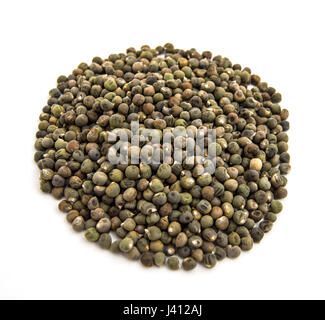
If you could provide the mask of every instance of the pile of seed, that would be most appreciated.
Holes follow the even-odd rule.
[[[57,87],[49,91],[49,98],[39,117],[39,122],[35,145],[36,151],[34,158],[40,170],[40,189],[60,200],[59,209],[67,214],[67,218],[75,231],[83,232],[87,241],[96,242],[104,249],[123,254],[131,260],[139,260],[146,267],[167,265],[172,271],[180,268],[180,259],[185,270],[192,270],[199,262],[209,269],[225,257],[236,258],[244,251],[252,249],[254,242],[258,243],[272,227],[282,209],[281,199],[287,196],[285,175],[290,171],[288,148],[288,110],[280,108],[281,94],[246,68],[221,56],[212,57],[212,53],[208,51],[200,53],[193,49],[187,50],[175,49],[171,43],[153,49],[144,44],[139,51],[130,47],[125,54],[111,54],[106,60],[96,56],[90,64],[82,63],[68,76],[58,76]],[[210,163],[197,156],[193,164],[178,162],[163,163],[159,165],[142,162],[138,164],[112,164],[106,156],[113,144],[109,137],[121,129],[130,130],[131,121],[139,121],[141,130],[152,128],[161,131],[185,130],[194,133],[203,128],[206,135],[208,129],[215,129],[217,139],[213,146],[216,152],[214,173],[206,172],[205,168]],[[211,142],[205,135],[204,140],[205,155]],[[118,240],[112,241],[111,232],[115,234]],[[182,154],[184,161],[188,155],[184,150]],[[173,148],[162,143],[161,148]]]

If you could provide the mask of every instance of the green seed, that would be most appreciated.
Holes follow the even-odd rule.
[[[135,261],[140,259],[141,255],[139,251],[136,247],[133,247],[130,251],[125,254],[126,257],[131,260]]]
[[[192,195],[190,193],[184,192],[185,193],[181,193],[180,196],[180,203],[184,205],[187,205],[191,203],[193,198],[192,199]]]
[[[93,177],[92,180],[95,185],[97,185],[101,186],[105,185],[108,179],[107,175],[105,173],[101,172],[96,172]]]
[[[109,91],[113,91],[116,90],[117,86],[116,81],[113,79],[108,79],[104,84],[105,88]]]
[[[123,228],[124,229],[128,231],[133,231],[135,229],[136,225],[135,220],[131,218],[127,218],[121,225]]]
[[[72,223],[72,227],[75,231],[79,232],[84,230],[85,229],[85,225],[84,218],[80,216],[79,216],[75,218]]]
[[[102,233],[100,236],[100,237],[98,241],[99,246],[104,249],[110,249],[112,243],[112,239],[110,235],[107,233]]]
[[[271,202],[270,206],[273,213],[277,214],[281,212],[283,207],[281,202],[277,200],[275,200]]]
[[[136,199],[137,195],[137,190],[134,188],[128,188],[128,189],[124,191],[123,195],[123,199],[126,201],[132,201]]]
[[[179,260],[177,257],[171,257],[167,260],[168,268],[174,271],[178,270],[180,269],[180,265]]]
[[[111,227],[111,220],[109,218],[103,217],[105,218],[100,219],[97,224],[96,227],[97,231],[100,233],[106,233],[110,231]]]
[[[162,192],[164,188],[164,186],[162,182],[160,182],[162,181],[158,179],[154,179],[150,182],[149,186],[151,190],[155,193]]]
[[[228,258],[234,259],[238,257],[241,253],[241,251],[239,247],[238,246],[234,246],[228,245],[226,248],[226,253]]]
[[[149,240],[154,241],[158,240],[160,239],[162,234],[160,229],[158,227],[154,226],[149,226],[151,227],[147,227],[149,228],[145,230],[147,235],[149,239]]]
[[[138,179],[140,176],[140,170],[137,166],[131,165],[132,166],[128,166],[125,171],[125,174],[127,178],[134,180]]]
[[[212,268],[216,265],[217,261],[217,258],[215,254],[209,253],[207,254],[205,254],[203,258],[203,265],[207,268]]]
[[[119,247],[121,240],[117,240],[112,243],[110,248],[111,252],[115,253],[119,253],[121,252]]]
[[[168,232],[170,236],[174,237],[176,236],[181,232],[182,228],[181,226],[178,222],[174,221],[172,222],[171,222],[168,228]]]
[[[132,239],[130,238],[124,238],[119,244],[119,248],[121,251],[122,252],[127,253],[131,251],[134,245],[134,243]]]
[[[158,169],[157,172],[157,176],[161,179],[168,179],[170,176],[172,172],[172,170],[170,166],[171,165],[165,164],[161,164]]]
[[[191,257],[188,257],[184,259],[182,263],[183,269],[187,271],[193,270],[197,265],[197,263],[195,259]]]
[[[243,251],[247,251],[252,249],[253,247],[254,242],[252,238],[250,236],[246,236],[241,239],[241,248]]]
[[[146,252],[142,254],[141,259],[141,263],[146,267],[152,267],[154,263],[154,260],[153,256],[150,252]]]
[[[161,267],[165,265],[166,259],[166,255],[162,252],[159,252],[155,253],[154,257],[154,261],[156,266]]]
[[[85,237],[88,241],[93,242],[95,242],[99,239],[100,235],[96,230],[95,228],[90,228],[88,229],[87,229],[85,233]]]
[[[212,183],[212,178],[210,174],[209,173],[205,173],[203,174],[199,177],[197,179],[197,183],[202,187],[210,185],[211,181]]]
[[[106,188],[105,192],[108,197],[113,198],[117,197],[120,193],[120,188],[119,184],[115,182],[111,182],[107,188]]]

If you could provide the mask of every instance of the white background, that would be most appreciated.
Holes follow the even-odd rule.
[[[0,299],[230,299],[298,299],[325,298],[325,267],[324,252],[325,224],[324,128],[325,124],[324,1],[167,1],[24,1],[11,0],[0,3],[0,156]],[[289,176],[289,196],[284,203],[284,208],[274,228],[255,249],[234,261],[224,261],[211,270],[200,267],[191,273],[177,272],[155,268],[148,270],[136,263],[102,250],[84,240],[81,234],[74,233],[57,208],[57,201],[38,191],[38,170],[33,161],[33,145],[39,114],[46,103],[49,89],[55,86],[57,75],[68,75],[81,61],[90,62],[93,56],[107,57],[111,53],[124,52],[130,45],[139,48],[142,44],[163,45],[169,41],[184,49],[195,47],[199,50],[208,50],[229,57],[232,62],[247,66],[282,93],[282,106],[290,109],[290,150],[293,170]]]

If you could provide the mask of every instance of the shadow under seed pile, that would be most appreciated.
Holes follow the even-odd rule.
[[[123,254],[131,260],[139,260],[146,267],[167,265],[172,271],[181,268],[180,258],[184,270],[192,270],[199,262],[209,269],[225,257],[236,258],[243,251],[249,250],[269,232],[282,209],[281,199],[287,196],[285,175],[290,171],[288,148],[288,110],[280,108],[281,95],[247,68],[242,67],[221,56],[212,57],[212,52],[206,51],[201,54],[194,49],[188,50],[175,49],[172,43],[152,49],[144,44],[139,51],[129,47],[126,54],[111,54],[106,60],[95,56],[91,64],[81,63],[68,77],[60,76],[57,80],[57,87],[50,91],[47,103],[39,117],[40,122],[37,133],[35,160],[40,170],[40,187],[43,192],[50,193],[57,199],[65,198],[59,204],[59,209],[67,214],[67,218],[75,231],[83,232],[87,241],[96,242],[104,249]],[[123,128],[130,132],[131,121],[139,121],[141,130],[153,128],[161,132],[187,131],[195,135],[199,128],[204,130],[204,154],[208,153],[209,143],[216,152],[213,162],[216,167],[212,174],[204,170],[212,161],[197,156],[193,164],[186,163],[186,150],[182,151],[183,163],[173,162],[158,165],[142,162],[138,165],[111,164],[107,156],[113,144],[110,137]],[[216,142],[210,141],[207,135],[208,129],[215,129]],[[174,149],[171,144],[163,145],[162,140],[159,152],[165,148]],[[120,240],[112,242],[112,230]],[[136,147],[129,144],[129,151],[139,151]]]

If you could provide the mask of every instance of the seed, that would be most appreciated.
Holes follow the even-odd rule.
[[[128,166],[125,171],[125,174],[127,178],[134,180],[138,179],[140,176],[140,170],[137,166],[133,165],[129,166]]]
[[[281,212],[283,207],[281,202],[276,200],[275,200],[271,202],[270,207],[273,213],[277,214]]]
[[[225,247],[228,245],[228,236],[224,233],[222,232],[218,232],[218,235],[216,240],[216,244],[219,246],[224,248]]]
[[[287,190],[283,187],[278,187],[280,188],[276,189],[274,195],[276,200],[277,199],[284,199],[287,195],[288,194]]]
[[[156,254],[155,252],[154,258],[154,262],[156,266],[161,267],[165,265],[166,259],[166,255],[162,252],[157,252]]]
[[[261,170],[263,165],[262,161],[258,158],[253,158],[255,159],[251,159],[250,164],[250,169],[253,170],[259,171]]]
[[[112,243],[112,239],[110,235],[107,233],[102,233],[99,238],[98,243],[100,247],[104,249],[108,249],[110,248]]]
[[[183,224],[188,224],[193,221],[194,218],[192,213],[188,211],[184,212],[179,216],[179,221]]]
[[[92,180],[94,184],[101,186],[105,185],[108,179],[107,175],[105,173],[101,172],[96,172],[94,175]]]
[[[134,245],[134,243],[132,239],[127,237],[122,240],[121,241],[119,244],[119,248],[121,251],[122,252],[127,253],[131,251]]]
[[[226,257],[226,253],[225,249],[222,248],[218,246],[216,246],[214,252],[215,250],[214,254],[216,255],[217,261],[221,261]]]
[[[172,191],[168,193],[167,198],[168,202],[170,202],[172,204],[176,204],[180,202],[181,200],[181,198],[179,192],[176,191]]]
[[[75,218],[72,223],[72,227],[75,231],[79,232],[84,230],[85,226],[84,218],[80,216],[79,216]]]
[[[234,246],[228,245],[226,248],[226,253],[228,258],[234,259],[238,257],[241,253],[241,251],[239,247],[238,246]]]
[[[161,179],[168,179],[170,176],[172,172],[172,170],[170,166],[171,165],[165,164],[161,164],[158,169],[157,172],[157,176]]]
[[[115,80],[111,78],[112,79],[108,79],[104,84],[105,88],[109,91],[114,91],[117,87],[116,81]]]
[[[108,197],[113,198],[117,197],[120,193],[120,188],[119,184],[115,182],[111,182],[107,188],[106,188],[105,192]]]
[[[92,219],[98,221],[104,217],[105,215],[105,211],[101,208],[97,208],[91,211],[91,215]]]
[[[251,237],[253,238],[254,242],[259,242],[263,239],[264,235],[264,233],[262,229],[258,227],[254,227],[251,232]]]
[[[135,220],[131,218],[127,218],[121,225],[126,231],[133,231],[135,229],[136,225]]]
[[[259,226],[264,233],[267,233],[272,230],[273,226],[273,223],[271,221],[265,220],[261,222]]]
[[[123,172],[121,170],[117,169],[113,169],[109,174],[109,179],[114,182],[120,182],[123,178]]]
[[[141,263],[146,267],[152,267],[154,263],[153,255],[149,252],[146,252],[142,254],[141,259]]]
[[[205,229],[213,226],[214,222],[213,218],[209,215],[206,215],[202,217],[200,221],[202,228]]]
[[[224,184],[225,188],[229,191],[234,192],[236,191],[238,187],[238,183],[237,181],[233,179],[231,179],[227,180]]]
[[[119,246],[119,245],[121,241],[122,240],[117,240],[112,243],[110,248],[111,252],[115,253],[119,253],[121,252]]]
[[[247,251],[252,249],[253,247],[253,243],[254,243],[253,239],[249,236],[248,236],[241,238],[241,246],[240,246],[243,251]]]
[[[205,228],[207,229],[203,230],[202,235],[204,240],[208,241],[212,241],[212,242],[216,241],[217,237],[217,232],[212,228]]]
[[[212,182],[212,178],[210,174],[209,173],[205,173],[203,174],[197,178],[197,183],[202,187],[207,186]]]
[[[230,203],[226,202],[222,204],[222,209],[223,211],[225,216],[229,219],[231,219],[232,218],[234,213],[234,209],[233,207]]]
[[[180,196],[180,203],[184,205],[187,205],[191,203],[193,198],[192,199],[192,195],[190,193],[184,192],[185,193],[181,193]]]
[[[192,232],[194,234],[200,233],[201,231],[201,226],[199,222],[195,220],[193,221],[188,225],[190,232]]]
[[[129,259],[134,261],[139,260],[141,255],[139,251],[136,247],[133,247],[130,251],[125,254],[125,256]]]
[[[154,226],[147,227],[149,228],[145,230],[145,231],[149,239],[149,240],[154,241],[158,240],[160,239],[162,234],[160,229],[158,227]]]
[[[170,257],[167,261],[168,268],[174,271],[179,269],[180,267],[179,259],[176,257]]]
[[[205,186],[205,188],[204,186],[202,190],[201,194],[202,192],[202,197],[208,201],[212,201],[214,199],[214,195],[215,193],[213,187],[209,186]],[[215,208],[217,208],[216,206]]]
[[[136,199],[137,194],[137,190],[134,188],[129,188],[125,190],[123,194],[123,199],[126,201],[132,201]]]
[[[153,179],[149,185],[150,189],[154,192],[156,193],[161,192],[163,191],[164,187],[163,182],[162,184],[161,180],[157,179]]]
[[[249,215],[248,211],[244,210],[239,210],[234,213],[233,218],[234,222],[238,225],[244,225],[246,222],[249,216]]]
[[[185,233],[183,232],[182,232],[178,234],[176,238],[175,243],[176,247],[179,248],[184,247],[186,244],[188,239]]]
[[[262,218],[263,220],[263,212],[260,210],[255,210],[250,213],[250,218],[252,218],[255,222],[259,222]]]
[[[210,203],[206,200],[201,200],[196,207],[200,213],[204,214],[208,214],[212,209],[212,207]]]
[[[207,268],[212,268],[216,265],[217,261],[217,258],[215,254],[209,253],[207,254],[205,254],[203,258],[203,265]]]
[[[195,259],[191,257],[188,257],[184,259],[182,263],[183,269],[187,271],[193,270],[197,265],[197,263]]]
[[[164,247],[164,253],[168,256],[172,256],[174,255],[176,251],[174,246],[170,244]]]
[[[215,223],[216,228],[220,230],[222,230],[222,231],[227,229],[229,225],[229,219],[225,216],[221,216],[223,217],[218,218]]]
[[[178,222],[174,221],[172,222],[171,222],[168,228],[168,232],[170,236],[174,237],[176,236],[181,232],[182,228],[181,226]]]
[[[201,261],[202,263],[203,259],[204,254],[202,250],[200,249],[195,249],[193,250],[192,251],[192,256],[196,261],[200,263]]]
[[[193,236],[189,238],[188,243],[191,248],[196,249],[200,248],[202,246],[203,242],[202,238],[198,236]]]
[[[184,176],[186,177],[182,177],[180,181],[182,187],[187,190],[191,189],[195,184],[195,180],[191,177],[190,177]]]
[[[109,218],[103,218],[99,220],[96,226],[97,231],[100,233],[106,233],[110,231],[111,227],[111,222]]]
[[[239,235],[235,232],[233,232],[228,235],[228,241],[231,245],[236,246],[237,246],[241,243],[241,239]]]
[[[85,237],[88,241],[92,242],[96,242],[99,239],[100,235],[96,230],[96,229],[92,227],[92,228],[87,229],[85,233]]]
[[[153,196],[152,201],[155,205],[160,206],[164,205],[167,201],[167,197],[165,193],[164,192],[160,192],[158,193],[157,193]]]

